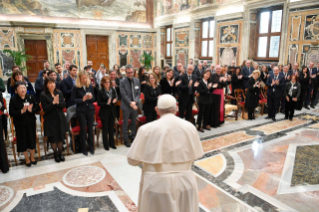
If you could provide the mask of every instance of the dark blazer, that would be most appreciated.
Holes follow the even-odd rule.
[[[61,84],[63,94],[66,102],[66,106],[67,108],[75,104],[74,103],[73,101],[72,103],[71,96],[72,92],[74,85],[73,86],[73,81],[71,77],[72,76],[69,76],[62,81],[62,86]]]
[[[315,82],[316,84],[317,76],[317,69],[316,67],[312,68],[312,70],[311,71],[309,67],[310,75],[314,75],[315,73],[316,77],[315,78],[311,78],[311,86],[314,87]]]
[[[267,78],[268,74],[269,73],[263,73],[265,72],[261,71],[261,74],[259,79],[265,83],[266,84],[268,77]],[[265,74],[267,74],[266,78],[265,79]]]
[[[155,89],[151,86],[147,84],[146,83],[144,90],[145,102],[144,100],[143,109],[145,111],[154,111],[157,104],[158,96],[162,94],[161,88],[160,85],[155,88],[157,89]]]
[[[301,73],[299,78],[299,82],[301,85],[302,90],[308,89],[307,88],[309,85],[309,78],[310,80],[309,72],[307,72],[307,77],[304,77],[306,76],[302,73]],[[305,93],[301,94],[304,95],[304,94]]]
[[[25,98],[24,100],[19,97],[21,96],[17,95],[13,96],[10,100],[9,107],[9,114],[14,118],[13,121],[14,125],[17,126],[25,126],[30,124],[31,123],[35,123],[36,119],[35,113],[39,111],[38,103],[37,105],[36,102],[35,97],[34,95],[26,94]],[[24,102],[29,102],[29,104],[33,104],[32,112],[31,113],[27,110],[25,113],[21,114],[21,110],[22,110],[24,106]]]
[[[286,75],[284,72],[282,72],[278,73],[284,77],[285,85],[287,81],[288,82],[289,82],[291,78],[292,74],[292,71],[290,70],[289,69]],[[287,80],[286,78],[287,75]],[[289,80],[288,78],[289,76]]]
[[[290,97],[295,98],[297,98],[297,102],[300,98],[301,92],[301,86],[299,82],[296,82],[294,86],[292,92],[292,96]],[[284,95],[285,98],[288,95],[291,88],[292,84],[291,82],[287,82],[285,85],[284,92],[283,96]]]
[[[63,111],[63,110],[66,106],[63,95],[61,91],[57,90],[57,95],[59,95],[59,104],[53,104],[54,99],[51,94],[48,94],[44,92],[42,92],[40,97],[41,103],[42,108],[45,113],[44,116],[44,135],[47,136],[54,136],[58,133],[61,133],[61,131],[56,128],[61,127],[63,133],[69,132],[68,131],[68,126],[65,115]]]
[[[248,81],[248,91],[246,96],[245,107],[248,108],[253,108],[253,109],[257,107],[259,102],[259,97],[260,89],[258,87],[254,87],[256,81],[252,76]]]
[[[93,86],[91,84],[85,89],[85,91],[83,87],[79,88],[75,86],[73,88],[71,96],[71,100],[76,104],[76,111],[79,112],[85,112],[88,106],[89,110],[95,110],[93,103],[95,101],[95,97],[94,90]],[[86,95],[87,92],[89,92],[93,95],[92,99],[86,100],[84,103],[83,100],[83,96]]]
[[[234,94],[234,91],[237,89],[241,89],[242,87],[242,79],[238,79],[238,77],[235,73],[233,74],[232,74],[231,78],[232,90],[232,94]]]
[[[56,72],[56,77],[57,75],[56,82],[57,82],[61,83],[62,81],[62,80],[59,74]],[[63,74],[62,72],[61,74]]]
[[[170,84],[169,83],[166,78],[162,78],[160,81],[161,88],[162,90],[162,94],[170,94],[174,96],[175,89],[175,81],[173,86],[168,85]]]
[[[12,77],[8,78],[7,83],[7,89],[8,93],[12,94],[11,93],[11,78]],[[25,80],[25,81],[29,81],[27,77],[23,76]]]
[[[201,80],[202,76],[201,78],[201,73],[200,72],[197,68],[197,66],[195,70],[194,68],[193,75],[195,75],[197,77],[197,81]]]
[[[213,85],[217,83],[218,85],[217,89],[218,88],[223,88],[227,86],[228,82],[221,82],[219,81],[220,77],[222,77],[221,75],[217,75],[215,72],[213,75],[212,73],[210,80]],[[217,88],[213,88],[213,90],[215,89]]]
[[[268,86],[267,95],[269,97],[275,96],[273,97],[277,98],[281,98],[282,94],[282,91],[285,84],[285,81],[283,75],[279,74],[278,75],[279,83],[277,86],[276,82],[272,87],[271,85],[274,78],[275,80],[275,75],[270,75],[267,80],[266,85]]]
[[[242,80],[243,78],[243,84],[244,88],[247,88],[248,84],[249,77],[254,70],[254,68],[250,66],[248,70],[248,67],[246,66],[242,68],[241,71],[241,75],[243,75]]]
[[[62,93],[62,83],[58,82],[56,82],[56,89],[60,90]]]
[[[177,89],[179,90],[179,96],[178,101],[183,103],[187,103],[188,101],[192,101],[190,102],[194,103],[194,95],[195,91],[194,84],[197,80],[197,76],[193,75],[192,76],[193,84],[191,85],[192,87],[192,91],[193,91],[191,95],[189,95],[189,90],[188,83],[189,85],[188,75],[185,73],[179,77],[178,81],[181,80],[182,82],[178,85]]]
[[[44,80],[42,76],[41,78],[37,78],[35,82],[35,84],[36,98],[37,102],[40,102],[40,94],[43,92],[44,88]]]
[[[113,88],[111,88],[112,90],[111,104],[109,105],[107,104],[110,97],[106,94],[105,88],[101,88],[103,89],[99,90],[97,97],[97,102],[99,107],[100,106],[99,116],[102,120],[103,119],[111,114],[113,114],[114,117],[117,117],[117,113],[115,107],[115,103],[114,105],[113,100],[117,98],[116,90]]]
[[[116,89],[115,87],[117,94],[118,100],[121,100],[120,85],[121,78],[120,80],[120,78],[116,78],[115,80],[116,84]]]
[[[144,75],[139,78],[139,79],[141,86],[141,92],[144,92],[144,87],[145,89],[146,84],[142,84],[143,80],[144,81],[147,83],[148,82],[148,78],[147,75],[144,74]]]
[[[198,102],[200,104],[206,104],[204,105],[211,104],[212,102],[211,93],[211,89],[207,89],[209,88],[206,86],[210,83],[208,79],[207,85],[206,85],[202,79],[201,81],[200,79],[199,84],[197,88],[197,92],[199,93],[199,97]]]
[[[139,80],[136,78],[132,78],[133,82],[134,94],[135,98],[136,99],[132,100],[132,91],[131,84],[128,78],[127,77],[120,81],[120,90],[122,99],[121,104],[121,109],[123,110],[127,110],[131,108],[130,105],[131,101],[135,101],[137,103],[139,102],[141,90],[141,86]]]
[[[291,70],[292,75],[296,75],[294,74],[298,73],[298,77],[299,77],[301,72],[299,71],[301,70],[295,70],[297,71]]]

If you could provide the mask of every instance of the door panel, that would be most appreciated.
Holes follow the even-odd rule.
[[[98,70],[102,62],[107,68],[108,70],[109,66],[109,62],[108,45],[108,37],[106,36],[92,36],[88,35],[86,38],[87,44],[87,60],[91,60],[93,63],[93,69]]]
[[[48,59],[47,54],[47,50],[46,41],[44,40],[25,40],[26,55],[27,54],[33,57],[29,59],[26,64],[28,68],[27,71],[28,77],[30,81],[31,82],[35,82],[38,76],[38,74],[43,68],[43,61]]]

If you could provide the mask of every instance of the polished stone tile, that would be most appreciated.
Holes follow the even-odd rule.
[[[226,161],[225,157],[221,154],[220,154],[218,155],[217,155],[207,159],[205,159],[195,162],[195,166],[196,165],[210,173],[214,176],[218,176],[224,170],[226,166]]]
[[[250,130],[254,130],[263,131],[266,135],[270,134],[285,130],[291,128],[295,127],[299,125],[302,125],[308,122],[309,121],[298,119],[299,118],[294,118],[293,121],[286,120],[277,122],[271,124],[265,125],[255,128],[254,128]]]
[[[229,146],[235,144],[250,140],[255,138],[258,136],[251,136],[244,133],[246,132],[242,131],[240,131],[235,133],[229,134],[215,138],[204,141],[202,143],[203,148],[204,152],[207,152],[215,150],[221,148]]]

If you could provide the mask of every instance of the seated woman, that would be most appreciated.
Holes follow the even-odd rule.
[[[114,148],[112,149],[117,149],[115,145],[114,138],[114,129],[115,117],[117,117],[117,114],[115,105],[118,100],[117,93],[115,89],[111,87],[111,82],[110,77],[106,76],[102,78],[101,85],[101,89],[98,93],[97,100],[98,105],[101,107],[99,111],[99,117],[101,118],[103,131],[102,129],[103,137],[103,142],[105,150],[109,151],[109,147]]]
[[[259,70],[255,70],[254,72],[253,70],[252,77],[249,79],[248,84],[248,91],[246,97],[245,108],[249,109],[248,110],[248,119],[251,120],[255,119],[254,115],[254,111],[255,109],[258,105],[259,100],[260,86],[261,86],[260,81],[258,81],[259,76],[260,78],[260,72]]]
[[[17,152],[21,152],[24,153],[26,166],[30,167],[31,163],[36,166],[37,162],[34,157],[35,150],[36,144],[36,118],[35,113],[39,111],[38,105],[36,103],[35,96],[27,93],[27,88],[24,82],[19,81],[15,83],[14,89],[16,93],[10,100],[9,107],[9,113],[12,118],[13,116],[13,122],[15,127],[17,142]],[[28,152],[28,148],[30,152],[30,157],[29,159]]]
[[[26,79],[28,78],[23,77],[22,72],[18,70],[12,73],[11,82],[10,94],[12,98],[16,93],[14,87],[16,83],[17,82],[21,82],[25,84],[27,90],[27,94],[30,94],[35,96],[35,92],[33,87],[31,83]]]
[[[162,94],[169,94],[174,96],[175,91],[175,87],[174,80],[175,82],[174,76],[173,69],[168,69],[165,73],[165,77],[160,80],[161,90],[162,88]]]
[[[76,112],[77,118],[79,122],[80,128],[80,140],[82,153],[87,156],[88,154],[87,152],[86,139],[89,146],[90,152],[92,154],[94,154],[93,131],[93,126],[95,110],[93,103],[95,99],[93,85],[92,87],[87,71],[80,71],[76,79],[75,85],[72,90],[71,99],[76,105]],[[88,139],[86,136],[86,130],[88,134]]]
[[[294,112],[296,103],[300,97],[301,93],[301,87],[300,83],[296,80],[298,78],[294,75],[291,76],[291,81],[288,81],[285,86],[284,90],[284,94],[283,99],[284,97],[286,101],[285,106],[285,119],[289,119],[291,121],[293,120]]]
[[[209,70],[205,70],[207,71],[204,71],[202,77],[202,81],[201,79],[197,88],[197,92],[199,93],[199,101],[198,99],[199,111],[197,121],[198,126],[197,130],[201,132],[205,131],[202,129],[210,130],[210,128],[208,125],[209,116],[210,112],[210,108],[212,103],[212,97],[211,93],[212,83],[209,82],[211,76],[211,72]],[[202,126],[202,119],[203,120],[203,129]],[[215,86],[217,87],[217,83]]]
[[[154,73],[150,73],[152,74],[149,74],[149,80],[144,89],[145,100],[144,103],[143,108],[146,119],[146,123],[153,121],[157,119],[157,114],[155,110],[156,104],[157,106],[157,101],[161,94],[162,94],[161,89],[159,84],[158,86],[158,81],[156,76]]]
[[[63,110],[66,106],[63,95],[61,91],[56,89],[56,84],[54,79],[49,77],[45,79],[44,86],[44,92],[41,93],[40,100],[44,113],[45,111],[44,120],[44,136],[46,136],[54,152],[54,157],[56,162],[65,161],[65,159],[62,153],[64,136],[67,131],[68,133],[68,127],[66,119]]]

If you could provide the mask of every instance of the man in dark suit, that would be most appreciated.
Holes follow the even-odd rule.
[[[41,78],[42,76],[42,72],[45,70],[49,71],[50,69],[50,65],[49,61],[46,60],[44,61],[43,62],[44,69],[39,72],[38,78]]]
[[[175,83],[178,77],[179,79],[179,77],[183,71],[183,67],[182,63],[178,63],[176,67],[177,67],[176,72],[174,70],[174,75]]]
[[[267,95],[268,113],[268,117],[266,117],[266,119],[270,119],[270,118],[274,121],[276,121],[275,115],[279,108],[281,97],[283,92],[284,82],[284,78],[283,76],[279,74],[279,69],[276,65],[273,69],[273,73],[275,74],[269,76],[267,80],[266,85],[268,86]]]
[[[317,64],[316,70],[317,68],[317,86],[319,89],[319,75],[318,77],[319,73],[319,61]],[[317,105],[319,97],[319,93],[318,91],[316,97],[315,95],[314,106],[316,106]]]
[[[40,95],[44,90],[44,81],[47,76],[48,71],[47,70],[43,70],[42,72],[42,76],[41,78],[37,78],[35,82],[35,87],[36,95],[35,95],[37,103],[41,102],[40,101]]]
[[[47,74],[47,76],[55,80],[56,85],[56,89],[60,90],[61,92],[62,90],[61,82],[58,82],[57,79],[57,73],[56,72],[51,70],[51,72],[50,70]]]
[[[55,66],[56,76],[57,74],[56,81],[60,83],[61,83],[64,78],[63,74],[63,70],[61,65],[60,63],[56,63]]]
[[[197,76],[193,75],[193,65],[189,65],[188,64],[186,73],[182,74],[180,77],[178,82],[176,82],[176,85],[179,91],[179,96],[178,100],[179,104],[179,116],[180,118],[184,118],[186,112],[186,116],[185,119],[189,121],[191,121],[192,115],[192,109],[194,102],[194,95],[195,89],[198,85],[198,80]]]
[[[289,82],[290,82],[292,74],[292,70],[289,70],[289,67],[286,65],[285,67],[284,65],[283,72],[281,72],[278,74],[282,76],[283,77],[284,77],[284,86],[288,81]],[[286,112],[284,112],[285,110],[285,102],[286,102],[285,98],[282,98],[281,101],[281,112],[284,113]],[[283,88],[284,90],[285,86]]]
[[[202,64],[203,64],[203,66],[204,72],[207,68],[211,68],[210,67],[207,63],[207,60],[204,60]]]
[[[109,74],[112,84],[111,86],[117,91],[118,100],[121,100],[120,85],[120,79],[118,78],[117,77],[116,71],[115,70],[111,70],[110,69]]]
[[[300,76],[300,71],[298,70],[299,64],[297,63],[296,62],[293,66],[292,71],[292,75],[294,75],[298,77]]]
[[[97,72],[97,71],[93,69],[93,62],[89,60],[87,66],[90,66],[90,70],[87,71],[93,73],[94,77],[95,77],[95,76]]]
[[[179,59],[178,59],[176,64],[178,65],[174,66],[173,71],[174,69],[174,78],[175,78],[180,75],[179,74],[178,68],[179,64],[181,64],[183,68],[182,61]]]
[[[311,93],[312,92],[313,92],[313,96],[312,97],[310,106],[313,108],[314,108],[314,106],[315,98],[318,92],[318,88],[317,81],[318,80],[317,73],[318,71],[316,67],[314,67],[314,62],[310,62],[309,66],[310,78],[310,84],[309,84],[307,93],[306,98],[305,105],[307,102],[307,107],[310,101]]]
[[[251,75],[254,70],[253,66],[252,68],[251,65],[251,61],[249,60],[246,61],[246,66],[242,68],[241,73],[243,81],[243,89],[245,90],[248,86],[248,81],[251,76]]]
[[[140,83],[138,79],[133,77],[134,75],[134,69],[132,65],[128,64],[127,66],[126,64],[126,78],[120,81],[120,91],[122,99],[121,104],[121,108],[123,112],[123,127],[122,125],[123,133],[124,145],[130,148],[131,144],[130,142],[129,144],[129,139],[128,130],[129,118],[131,121],[130,127],[131,135],[131,141],[133,142],[134,139],[136,134],[136,121],[135,121],[138,114],[138,103],[140,99],[141,87]]]
[[[72,64],[69,68],[69,76],[62,81],[62,90],[65,100],[66,104],[66,108],[70,107],[70,106],[74,105],[74,104],[71,99],[71,96],[73,88],[75,84],[76,77],[78,69],[77,66],[73,65]]]

